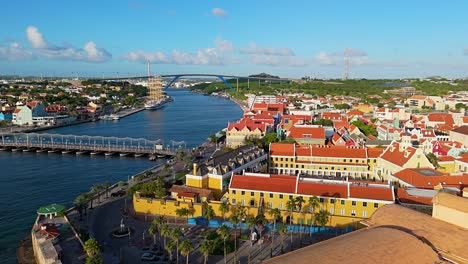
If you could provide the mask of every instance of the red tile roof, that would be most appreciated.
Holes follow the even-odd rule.
[[[272,143],[271,142],[270,149],[270,155],[283,156],[294,156],[294,144],[273,143]]]
[[[391,142],[393,143],[389,146],[387,148],[381,156],[381,158],[392,163],[401,167],[408,162],[415,153],[416,149],[412,147],[408,147],[404,150],[400,151],[399,146],[400,148],[400,144],[397,142]]]
[[[290,129],[288,137],[293,138],[305,138],[307,137],[304,135],[309,135],[307,138],[316,139],[325,139],[325,129],[322,127],[301,126],[294,126],[290,128]]]
[[[242,130],[245,128],[246,128],[250,131],[254,131],[254,130],[258,129],[263,132],[265,132],[267,129],[267,124],[263,123],[257,123],[253,120],[247,118],[243,118],[236,123],[229,123],[228,127],[228,131],[235,129],[238,131]]]
[[[441,183],[444,186],[458,187],[463,186],[468,186],[468,175],[462,175],[458,176],[446,174],[442,173],[430,168],[414,168],[412,169],[404,169],[398,172],[393,174],[393,176],[413,186],[418,188],[429,189],[433,189],[437,185]]]
[[[264,175],[260,176],[240,175],[233,175],[230,185],[230,189],[246,190],[270,192],[289,194],[295,194],[311,196],[331,197],[340,198],[350,198],[371,199],[389,201],[393,201],[392,188],[386,186],[384,187],[373,187],[365,185],[359,186],[351,185],[349,195],[347,185],[340,182],[332,183],[325,183],[299,180],[296,193],[296,176],[276,175]]]

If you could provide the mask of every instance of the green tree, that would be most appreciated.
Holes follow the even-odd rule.
[[[237,263],[237,226],[240,222],[241,220],[240,216],[237,211],[236,213],[231,216],[229,220],[231,220],[230,221],[234,227],[234,263]]]
[[[81,195],[77,196],[73,204],[73,205],[79,214],[80,218],[80,221],[82,221],[83,212],[87,206],[87,202],[86,198],[84,194],[79,194]]]
[[[327,211],[323,210],[320,210],[316,215],[316,221],[319,226],[319,229],[327,224],[329,219],[329,215]]]
[[[319,207],[319,199],[315,196],[311,196],[313,197],[309,197],[308,204],[309,208],[311,211],[311,217],[309,235],[309,239],[311,242],[312,234],[312,230],[313,224],[315,221],[315,209]]]
[[[213,206],[208,205],[206,208],[205,213],[204,211],[204,216],[208,221],[212,219],[214,216],[214,211],[212,207]]]
[[[440,165],[438,164],[438,160],[436,155],[432,153],[430,153],[426,154],[426,156],[427,158],[434,167],[435,169],[440,168]]]
[[[170,237],[171,233],[171,231],[167,223],[164,223],[161,227],[161,231],[160,231],[162,236],[163,236],[164,241],[163,242],[163,247],[165,248],[167,238]]]
[[[172,264],[172,261],[173,251],[176,246],[176,242],[173,240],[169,240],[165,245],[165,249],[168,253],[170,257],[170,261]]]
[[[172,230],[171,235],[172,239],[176,242],[176,263],[179,263],[179,240],[183,235],[182,231],[180,227],[177,227]]]
[[[177,209],[176,210],[176,215],[179,217],[187,217],[187,223],[188,221],[189,210],[186,208],[179,208]]]
[[[152,235],[153,239],[153,245],[156,245],[156,235],[158,232],[157,226],[153,223],[152,223],[148,229],[148,232]]]
[[[295,199],[291,198],[287,201],[286,207],[289,213],[289,222],[291,231],[290,233],[291,247],[291,251],[293,247],[293,241],[292,230],[293,226],[292,225],[293,215],[293,211],[294,211],[296,207],[296,203]]]
[[[272,257],[273,251],[274,241],[275,237],[276,223],[279,217],[280,219],[281,215],[281,212],[279,208],[271,208],[268,213],[273,219],[273,221],[274,225],[272,231],[271,229],[272,241],[270,249],[270,257]]]
[[[230,233],[228,227],[225,225],[223,225],[219,228],[218,228],[216,232],[220,235],[221,239],[223,239],[224,251],[224,263],[227,264],[226,247],[226,239],[228,239],[230,235]]]
[[[254,216],[252,215],[248,215],[246,219],[246,224],[247,226],[250,230],[249,240],[250,242],[250,246],[248,258],[248,263],[251,263],[251,252],[253,244],[252,238],[253,230],[256,224],[256,220]]]
[[[180,251],[183,256],[186,256],[186,264],[190,263],[189,262],[189,255],[192,250],[193,252],[193,246],[190,239],[185,239],[181,242],[180,247]]]
[[[104,190],[105,188],[107,198],[109,198],[109,191],[110,191],[109,189],[111,185],[112,184],[108,181],[105,181],[102,186],[103,186]]]
[[[227,200],[225,200],[220,204],[220,208],[219,209],[223,216],[224,221],[226,221],[226,213],[229,211],[230,207],[230,206]]]
[[[305,199],[301,196],[297,196],[295,199],[296,204],[299,209],[299,211],[302,215],[303,209],[303,203],[305,203]],[[304,221],[304,218],[302,218],[302,221],[299,221],[300,226],[300,230],[299,234],[300,238],[300,244],[302,247],[302,225]]]
[[[200,246],[200,252],[203,254],[204,258],[204,264],[206,264],[209,256],[212,253],[213,249],[213,241],[211,240],[205,239]]]
[[[102,257],[99,255],[93,255],[95,256],[90,256],[86,258],[86,262],[84,263],[89,264],[102,264],[104,263]]]
[[[287,226],[282,223],[281,223],[279,224],[278,225],[278,233],[280,234],[281,240],[281,253],[284,253],[284,246],[283,248],[284,240],[284,236],[287,232],[288,231]]]
[[[100,203],[100,196],[99,192],[102,190],[102,186],[100,184],[96,184],[92,186],[91,191],[91,192],[93,196],[97,196],[98,203]]]
[[[99,244],[95,238],[89,238],[85,243],[84,248],[88,256],[92,257],[97,255],[100,254],[101,250],[101,248]]]

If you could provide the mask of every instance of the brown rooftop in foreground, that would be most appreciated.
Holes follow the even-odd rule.
[[[468,230],[433,218],[424,214],[398,205],[392,204],[379,208],[366,223],[369,227],[288,253],[265,261],[263,263],[288,263],[303,264],[312,262],[316,263],[444,263],[450,261],[454,263],[468,263]]]

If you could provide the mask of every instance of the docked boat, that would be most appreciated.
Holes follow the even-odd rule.
[[[60,150],[52,149],[47,151],[49,152],[47,153],[55,153],[59,151]]]
[[[98,155],[102,153],[100,152],[92,151],[90,154],[91,155]]]
[[[171,99],[171,98],[164,93],[163,90],[163,85],[162,78],[159,76],[155,77],[150,77],[148,80],[148,99],[145,103],[144,105],[145,109],[150,110],[154,110],[161,109],[164,105],[166,103],[172,100]]]
[[[120,116],[116,114],[111,114],[109,117],[113,120],[119,120],[120,118]]]
[[[90,151],[78,151],[77,150],[76,155],[82,155],[87,153]]]
[[[12,148],[11,151],[14,152],[18,152],[24,150],[21,148]]]
[[[64,150],[63,149],[62,154],[69,154],[75,151],[73,150]]]
[[[130,154],[128,153],[119,153],[120,158],[121,157],[127,156]]]
[[[39,153],[47,152],[50,150],[48,149],[37,149],[36,152]]]
[[[135,157],[141,157],[147,155],[144,153],[135,153]]]
[[[105,156],[112,156],[116,153],[112,152],[107,152],[106,151]]]

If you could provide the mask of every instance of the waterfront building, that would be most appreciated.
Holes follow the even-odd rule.
[[[229,188],[228,198],[231,205],[239,204],[247,207],[247,211],[258,212],[263,210],[267,219],[272,219],[266,212],[273,208],[280,208],[283,220],[289,223],[291,216],[293,224],[306,224],[310,225],[313,220],[313,214],[323,210],[327,211],[331,216],[326,226],[349,225],[371,216],[373,212],[383,205],[394,203],[395,198],[392,186],[385,183],[353,182],[353,181],[319,179],[300,176],[249,173],[242,175],[233,175]],[[302,196],[305,202],[290,212],[287,206],[288,201]],[[308,204],[309,197],[315,197],[319,198],[319,206],[313,210]]]
[[[236,148],[245,144],[245,139],[250,138],[248,139],[262,138],[267,133],[273,131],[273,124],[262,122],[257,122],[250,118],[244,118],[239,121],[235,123],[229,123],[226,134],[226,146],[233,148]]]
[[[249,145],[240,147],[234,150],[228,151],[218,150],[206,161],[200,164],[194,163],[192,172],[187,174],[186,175],[186,185],[192,187],[208,189],[213,191],[215,197],[219,198],[223,192],[227,191],[232,174],[241,173],[244,171],[259,172],[266,170],[268,161],[267,159],[268,155],[264,150],[256,146]]]
[[[17,106],[13,114],[13,118],[12,120],[13,124],[20,125],[34,125],[34,123],[33,118],[40,117],[45,117],[49,115],[45,112],[45,110],[44,106],[41,102],[37,101],[31,101],[33,102],[29,102],[22,106]]]
[[[368,179],[374,178],[374,168],[377,164],[377,159],[384,149],[380,148],[372,148],[348,146],[303,145],[276,143],[270,145],[270,173],[295,175],[302,174],[325,178],[332,177],[343,178],[347,177],[351,178]]]

